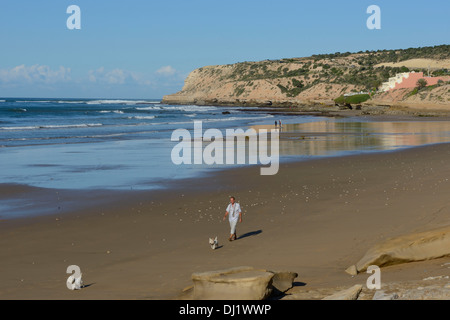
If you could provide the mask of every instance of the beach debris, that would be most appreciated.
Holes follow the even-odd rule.
[[[338,292],[332,295],[326,297],[321,300],[357,300],[360,293],[363,287],[362,285],[358,284],[346,289]]]

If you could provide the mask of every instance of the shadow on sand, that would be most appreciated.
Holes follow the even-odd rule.
[[[262,234],[262,230],[256,230],[258,231],[254,231],[246,233],[238,237],[236,240],[238,240],[248,237],[260,234],[261,232]]]
[[[271,300],[279,300],[287,296],[292,295],[290,294],[285,292],[281,292],[275,289],[274,289],[271,295],[268,299]],[[306,283],[302,282],[294,281],[291,288],[307,286],[306,285]]]

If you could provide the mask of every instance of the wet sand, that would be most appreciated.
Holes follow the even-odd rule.
[[[24,201],[31,202],[47,199],[44,206],[49,214],[45,216],[0,220],[0,299],[171,299],[180,297],[182,289],[192,284],[191,273],[245,265],[274,270],[297,271],[297,290],[365,284],[368,275],[363,274],[353,277],[343,272],[347,267],[357,262],[372,245],[390,237],[450,224],[450,143],[387,152],[328,158],[283,164],[276,176],[259,176],[259,166],[220,171],[205,178],[180,180],[167,185],[171,189],[154,191],[109,191],[95,190],[75,192],[7,185],[0,186],[0,198],[23,196]],[[418,280],[442,271],[439,266],[450,261],[450,257],[437,260],[382,268],[382,281]],[[244,212],[242,224],[237,224],[238,241],[228,242],[229,223],[221,221],[230,195],[235,195]],[[79,265],[86,287],[78,291],[69,291],[66,286],[68,265]],[[208,237],[218,236],[220,247],[213,251],[208,244]]]

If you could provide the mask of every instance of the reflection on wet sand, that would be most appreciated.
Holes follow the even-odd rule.
[[[450,142],[450,126],[448,122],[444,121],[396,122],[361,122],[329,119],[325,121],[291,124],[283,124],[283,129],[280,135],[280,155],[320,156],[352,152],[376,150],[392,150],[407,147],[446,142]],[[254,126],[253,129],[273,129],[273,126]]]

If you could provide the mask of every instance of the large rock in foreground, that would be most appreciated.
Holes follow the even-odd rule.
[[[358,261],[356,265],[349,267],[346,271],[352,275],[367,270],[367,266],[374,265],[379,267],[409,262],[427,260],[439,258],[446,256],[450,256],[450,226],[419,233],[411,234],[390,239],[369,249],[362,259]]]
[[[191,276],[194,283],[194,289],[193,298],[201,300],[261,300],[266,298],[270,295],[272,288],[272,279],[275,274],[264,270],[255,269],[251,267],[238,267],[224,270],[196,273]]]

